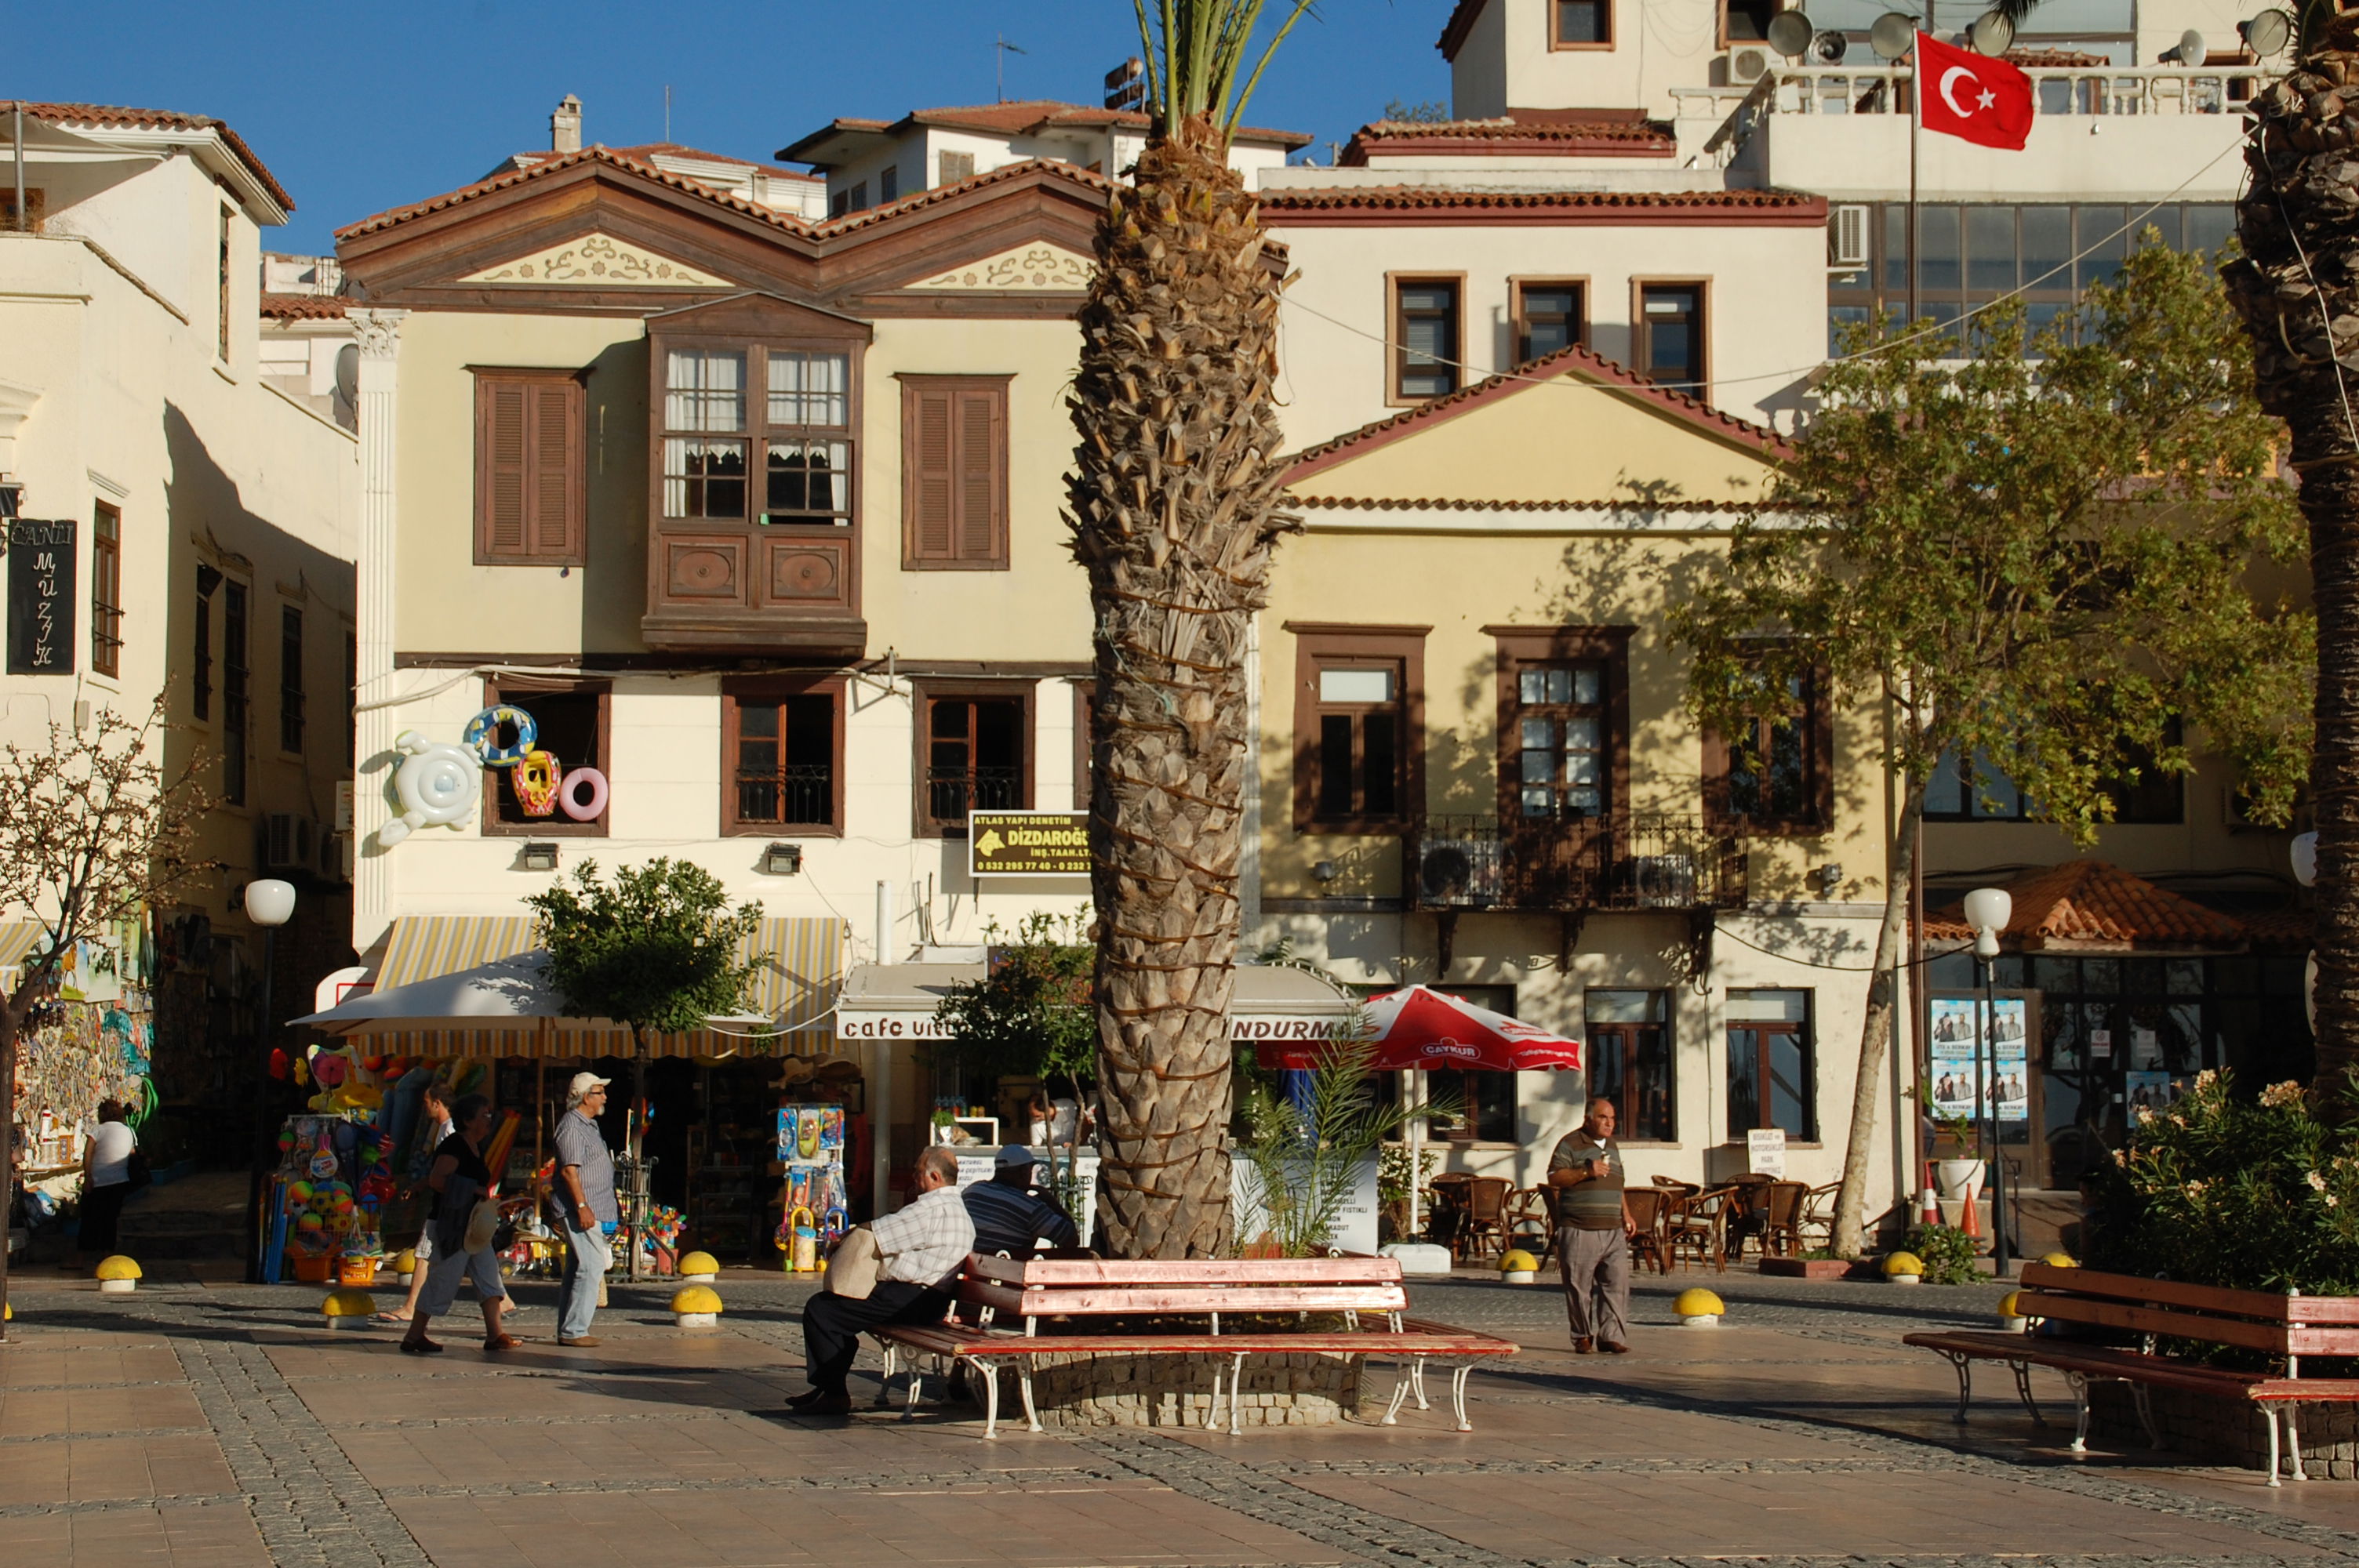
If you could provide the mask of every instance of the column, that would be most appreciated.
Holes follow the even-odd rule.
[[[398,711],[384,703],[395,696],[397,383],[398,331],[407,310],[354,308],[347,315],[355,330],[359,357],[356,400],[361,473],[356,600],[359,714],[353,823],[355,859],[353,940],[364,952],[382,936],[392,916],[391,867],[373,838],[387,816],[393,738],[398,727]]]

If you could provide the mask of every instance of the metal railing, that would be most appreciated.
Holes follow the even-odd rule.
[[[1559,911],[1741,908],[1749,895],[1748,856],[1735,836],[1698,817],[1626,812],[1604,817],[1545,820],[1440,814],[1421,818],[1405,834],[1404,893],[1410,907],[1436,910]]]
[[[811,826],[832,826],[833,806],[833,773],[832,765],[823,764],[791,764],[777,771],[740,773],[737,778],[738,804],[737,816],[739,822]]]
[[[962,832],[968,814],[975,810],[1010,810],[1023,807],[1023,772],[1020,767],[929,768],[927,775],[929,817],[938,823],[954,825]]]

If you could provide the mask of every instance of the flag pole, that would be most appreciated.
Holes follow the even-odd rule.
[[[1908,129],[1909,175],[1907,274],[1908,319],[1904,329],[1913,331],[1919,316],[1919,275],[1920,261],[1919,200],[1919,148],[1921,116],[1921,90],[1922,60],[1921,49],[1912,46],[1910,56]]]

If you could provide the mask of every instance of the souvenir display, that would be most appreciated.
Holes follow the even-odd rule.
[[[605,812],[609,798],[608,782],[603,773],[592,767],[580,767],[566,773],[556,789],[557,803],[570,819],[585,823],[593,821]]]
[[[524,753],[510,771],[511,787],[520,808],[527,817],[543,818],[550,816],[555,811],[560,773],[559,760],[547,751],[536,749]]]
[[[484,766],[497,768],[510,768],[537,748],[538,724],[530,714],[516,707],[503,704],[486,708],[473,718],[462,731],[462,743],[479,757]],[[512,726],[516,736],[513,743],[503,747],[497,740],[502,726]]]
[[[786,1163],[782,1215],[776,1239],[789,1271],[814,1272],[828,1249],[849,1228],[849,1193],[843,1166],[846,1142],[843,1107],[836,1104],[813,1103],[782,1106],[777,1112],[777,1157]]]
[[[469,747],[430,741],[416,730],[405,730],[395,741],[395,749],[407,754],[396,771],[393,785],[403,812],[378,828],[379,843],[389,846],[404,841],[416,828],[429,825],[460,826],[471,816],[480,794],[481,756]]]

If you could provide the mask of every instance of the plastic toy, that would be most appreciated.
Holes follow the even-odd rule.
[[[408,754],[396,772],[393,785],[403,812],[378,828],[379,843],[389,846],[404,841],[416,828],[429,825],[460,826],[471,816],[479,795],[482,762],[476,752],[463,746],[431,741],[416,730],[405,730],[395,741],[396,749]]]
[[[484,708],[468,722],[462,733],[462,743],[478,756],[485,766],[507,769],[535,749],[538,739],[538,722],[524,709],[503,704]],[[514,745],[504,747],[497,744],[497,733],[502,725],[512,725],[516,734]]]
[[[610,792],[608,782],[603,773],[592,767],[580,767],[566,773],[556,791],[557,802],[568,817],[578,822],[592,822],[603,814],[608,804]],[[586,789],[588,797],[582,799],[582,792]]]
[[[554,813],[560,769],[557,758],[548,751],[536,749],[524,753],[510,772],[511,787],[520,807],[527,816],[539,818],[550,816]]]

